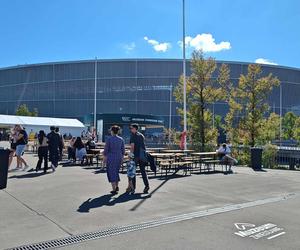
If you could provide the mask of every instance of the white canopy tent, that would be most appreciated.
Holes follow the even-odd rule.
[[[23,125],[28,133],[32,132],[36,133],[43,129],[46,133],[50,132],[50,126],[54,126],[59,127],[61,134],[65,134],[75,136],[80,136],[81,132],[85,130],[85,126],[77,119],[56,118],[48,117],[36,117],[22,116],[4,115],[0,115],[0,128],[11,127],[17,124]]]

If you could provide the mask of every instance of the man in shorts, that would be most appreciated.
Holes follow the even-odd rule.
[[[23,164],[25,165],[23,169],[25,171],[29,168],[28,164],[26,162],[23,158],[24,151],[27,143],[28,137],[26,132],[21,125],[16,125],[15,128],[17,132],[16,147],[16,152],[15,152],[17,159],[17,169],[21,169]]]

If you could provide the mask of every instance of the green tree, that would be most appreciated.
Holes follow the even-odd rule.
[[[280,117],[279,115],[275,113],[271,113],[269,117],[264,119],[263,119],[261,128],[259,134],[258,143],[262,145],[266,144],[270,144],[273,140],[278,139],[279,139],[280,135]]]
[[[239,142],[238,129],[235,128],[236,120],[237,116],[238,118],[239,111],[240,113],[242,109],[242,105],[240,104],[235,100],[236,96],[236,89],[230,79],[230,70],[227,64],[222,64],[219,70],[219,75],[217,81],[222,90],[221,95],[221,100],[222,100],[227,103],[229,107],[229,111],[227,113],[225,117],[225,125],[224,123],[223,127],[225,130],[227,135],[232,143],[239,144]]]
[[[206,143],[215,143],[217,136],[217,129],[212,129],[212,114],[209,108],[210,105],[221,98],[222,92],[221,88],[216,84],[216,80],[212,77],[217,67],[215,60],[211,57],[207,58],[204,57],[203,51],[199,50],[192,53],[191,68],[192,72],[191,76],[186,78],[187,102],[187,119],[190,135],[193,139],[193,145],[204,151]],[[183,103],[183,77],[181,77],[179,83],[173,92],[178,102]],[[183,112],[181,108],[179,112],[182,116]]]
[[[29,110],[26,104],[23,104],[19,106],[16,111],[16,115],[23,116],[36,116],[34,117],[38,116],[38,111],[35,107],[32,112]]]
[[[238,119],[234,122],[236,125],[236,131],[241,142],[247,145],[255,146],[261,136],[264,120],[269,107],[267,103],[268,97],[274,86],[279,86],[280,81],[270,73],[268,76],[262,76],[262,71],[259,65],[250,64],[248,67],[248,71],[247,75],[242,75],[240,76],[238,85],[232,93],[232,103],[229,103],[230,108],[229,115],[232,116],[226,119],[231,120]]]
[[[297,117],[293,112],[287,112],[284,116],[282,121],[283,131],[283,138],[286,139],[293,139],[294,137],[294,128],[296,123]]]
[[[298,118],[296,119],[293,131],[293,138],[297,140],[299,145],[300,140],[300,117],[296,117]]]

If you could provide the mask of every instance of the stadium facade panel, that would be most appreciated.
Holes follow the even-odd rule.
[[[40,116],[75,118],[81,119],[86,115],[93,113],[94,105],[95,66],[97,62],[97,113],[134,114],[162,116],[168,128],[171,107],[172,127],[180,128],[180,117],[177,113],[179,105],[170,93],[178,83],[178,79],[182,73],[182,61],[174,59],[118,59],[114,60],[94,60],[65,62],[58,62],[10,67],[0,69],[0,113],[13,115],[19,105],[25,103],[30,109],[37,108]],[[300,115],[300,69],[269,65],[261,65],[264,75],[271,73],[280,79],[282,90],[282,104],[283,112],[292,111]],[[231,72],[231,80],[236,84],[241,74],[247,74],[248,63],[238,62],[224,62],[218,61],[218,66],[224,63],[229,65]],[[269,103],[272,111],[279,113],[280,105],[280,87],[274,89],[269,98]],[[223,103],[215,103],[211,108],[218,114],[224,115],[227,109],[227,105]],[[187,75],[191,74],[189,62],[187,62]]]

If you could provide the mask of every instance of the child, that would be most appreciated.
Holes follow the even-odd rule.
[[[127,193],[134,194],[135,192],[135,188],[133,182],[133,178],[135,177],[136,173],[136,165],[134,160],[133,159],[133,155],[130,155],[130,159],[128,163],[127,164],[127,170],[128,182],[128,186],[126,190]]]

